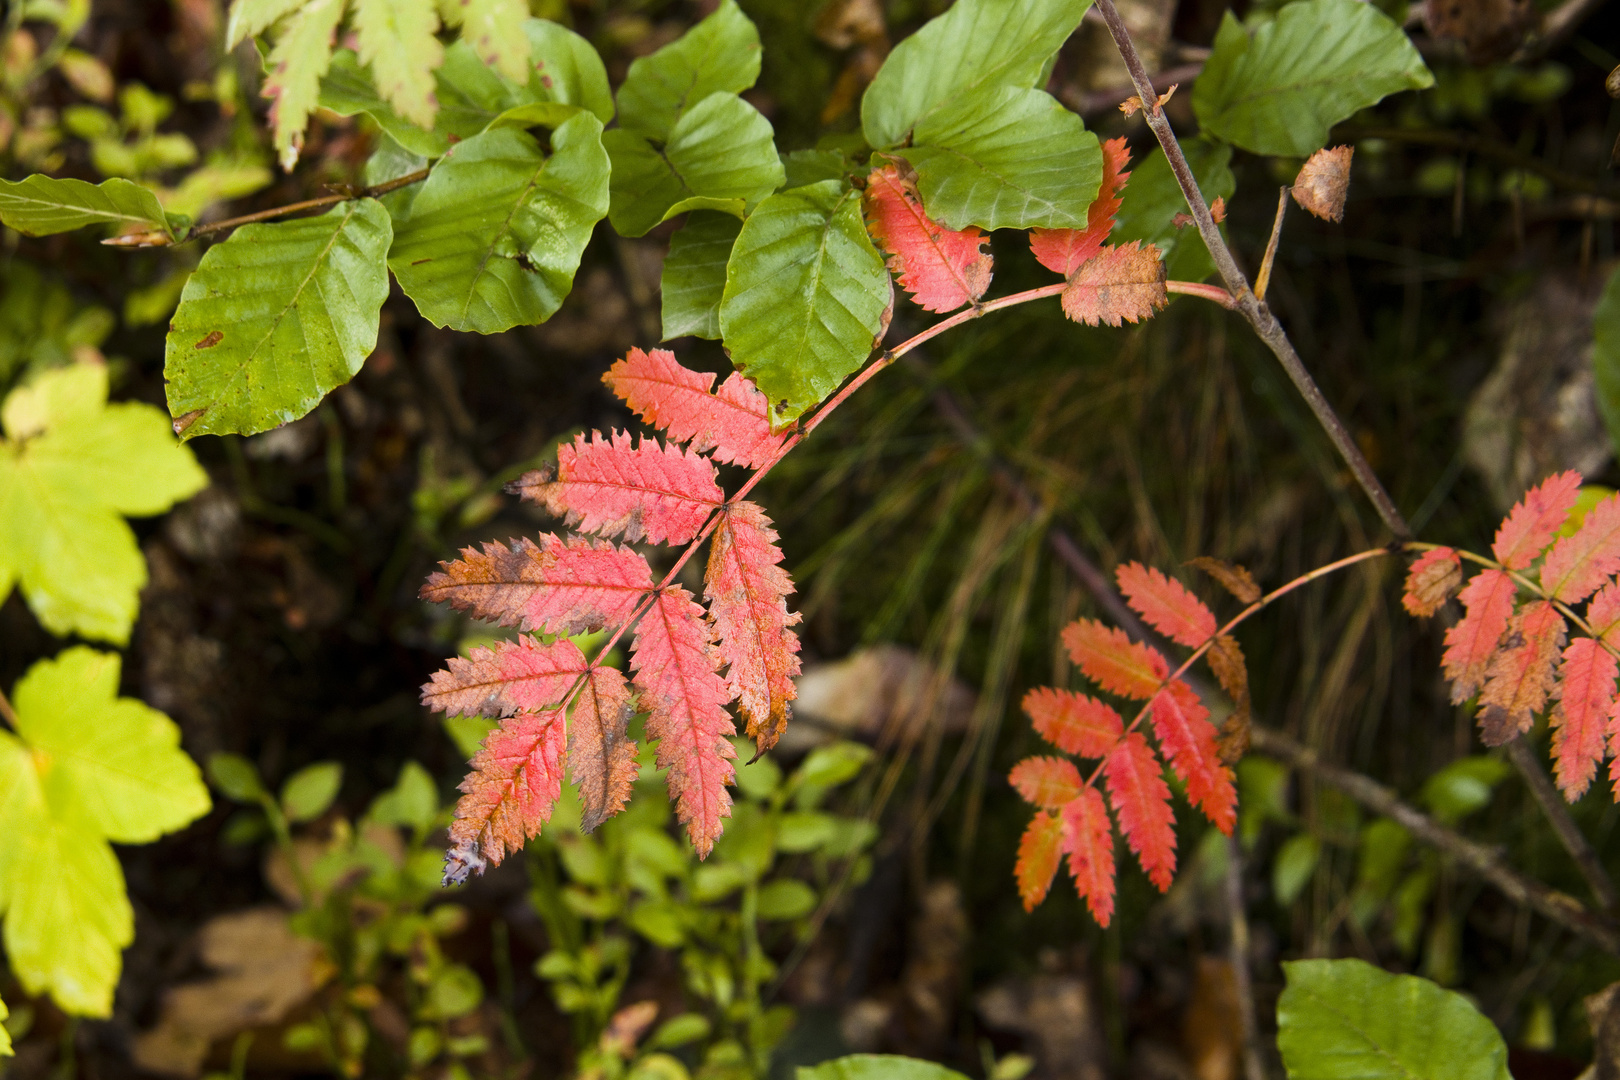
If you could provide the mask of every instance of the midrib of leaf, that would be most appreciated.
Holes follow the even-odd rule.
[[[763,643],[768,640],[768,626],[765,621],[759,614],[759,605],[761,601],[753,585],[753,580],[747,572],[747,567],[738,553],[734,523],[728,518],[726,528],[732,532],[732,541],[727,548],[732,561],[737,567],[738,579],[742,582],[747,613],[746,621],[753,630],[753,637],[756,642],[760,643],[765,654],[768,667],[769,651],[763,649]]]
[[[291,300],[278,311],[266,333],[243,361],[239,363],[231,378],[233,382],[258,358],[260,349],[271,339],[288,312],[297,307],[298,301],[328,257],[345,228],[357,211],[355,202],[345,205],[345,217],[332,234],[311,265],[304,279],[299,284]],[[308,347],[306,334],[304,356],[309,359],[307,366],[313,378],[316,370],[312,352]],[[273,353],[270,360],[276,360]]]
[[[519,195],[513,202],[495,237],[485,250],[477,268],[472,275],[461,312],[461,318],[466,319],[476,293],[478,283],[487,271],[491,259],[495,257],[495,248],[504,237],[511,233],[511,223],[519,209],[523,207],[537,186],[538,180],[545,167],[544,160],[535,169]],[[520,264],[518,268],[524,272],[530,272]]]
[[[723,504],[706,499],[699,498],[686,491],[653,487],[644,483],[639,484],[621,481],[594,479],[569,479],[556,482],[582,486],[592,486],[669,497],[681,501],[711,506],[719,506]]]
[[[825,261],[829,235],[832,232],[838,213],[850,196],[847,192],[839,200],[828,214],[822,230],[819,245],[813,261],[810,303],[804,319],[798,350],[801,355],[808,346],[809,329],[816,310],[815,296],[821,292],[822,268]],[[843,305],[829,291],[829,297]],[[823,329],[829,329],[824,320],[822,320]]]
[[[46,210],[60,211],[91,215],[108,221],[127,222],[145,224],[157,224],[149,218],[116,211],[105,211],[90,207],[76,206],[68,203],[54,202],[35,196],[21,196],[6,194],[5,199],[17,199],[34,204]]]
[[[1336,1016],[1343,1022],[1344,1026],[1362,1038],[1372,1050],[1390,1063],[1400,1074],[1413,1080],[1426,1080],[1423,1076],[1410,1070],[1375,1038],[1327,999],[1312,992],[1311,997],[1320,1007]]]
[[[937,256],[939,262],[943,264],[949,272],[953,281],[961,288],[964,293],[970,295],[972,291],[968,286],[960,270],[945,253],[929,228],[932,223],[920,209],[920,204],[914,204],[902,196],[901,201],[907,211],[921,229],[929,249]]]

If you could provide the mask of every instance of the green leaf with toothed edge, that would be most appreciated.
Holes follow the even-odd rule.
[[[922,201],[930,217],[952,228],[1086,228],[1088,208],[1102,181],[1102,156],[1096,135],[1086,130],[1081,119],[1043,91],[1006,86],[992,92],[969,95],[937,109],[915,128],[915,145],[900,152],[916,168]]]
[[[0,223],[28,236],[44,236],[99,224],[111,225],[123,231],[161,231],[172,239],[175,235],[155,193],[131,181],[117,177],[95,185],[78,179],[60,179],[37,174],[20,181],[0,180]]]
[[[306,415],[328,392],[352,378],[376,344],[380,309],[388,291],[386,255],[394,232],[385,208],[373,198],[348,201],[319,216],[245,226],[208,251],[186,285],[167,338],[165,373],[170,413],[184,423],[183,435],[262,432]]]
[[[1297,0],[1251,35],[1230,11],[1223,18],[1211,55],[1192,90],[1192,105],[1202,128],[1209,134],[1256,153],[1303,157],[1326,145],[1332,126],[1395,92],[1432,86],[1434,78],[1406,33],[1374,5],[1355,0]]]
[[[838,181],[829,180],[772,195],[757,207],[742,226],[729,261],[719,315],[720,330],[735,367],[754,380],[772,404],[776,423],[791,421],[829,395],[866,360],[885,328],[892,305],[892,286],[884,261],[872,244],[864,224],[859,194]]]
[[[729,214],[703,210],[690,213],[685,223],[671,238],[669,251],[663,263],[661,284],[663,341],[686,335],[712,339],[720,338],[719,309],[725,286],[727,263],[742,225],[741,221]]]
[[[603,141],[612,160],[610,218],[620,235],[639,237],[663,221],[688,210],[720,210],[742,218],[748,208],[771,193],[783,181],[784,169],[774,144],[771,124],[751,105],[732,94],[718,93],[709,96],[681,117],[660,149],[634,131],[619,129],[605,133]]]
[[[389,264],[403,290],[434,325],[487,334],[545,321],[557,310],[570,289],[582,253],[597,222],[607,213],[609,160],[601,142],[601,123],[592,113],[580,111],[553,132],[549,158],[531,135],[516,128],[492,129],[462,143],[436,166],[414,200],[409,221],[402,223],[389,255]]]

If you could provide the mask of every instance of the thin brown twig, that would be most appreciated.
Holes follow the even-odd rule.
[[[1174,172],[1201,235],[1229,292],[1235,297],[1236,308],[1250,323],[1259,337],[1272,350],[1368,496],[1386,527],[1399,539],[1410,539],[1411,530],[1340,418],[1308,372],[1288,336],[1268,307],[1255,294],[1217,227],[1165,114],[1150,108],[1142,111]],[[1143,102],[1154,100],[1152,82],[1113,0],[1097,0],[1096,7],[1106,22]]]
[[[1395,792],[1366,776],[1321,761],[1316,752],[1277,730],[1256,725],[1250,730],[1253,749],[1278,758],[1332,786],[1374,812],[1392,818],[1418,838],[1469,867],[1513,901],[1534,910],[1613,955],[1620,955],[1620,927],[1606,915],[1590,911],[1573,897],[1522,874],[1507,865],[1498,849],[1477,843],[1453,831],[1399,799]]]
[[[0,689],[0,716],[13,730],[17,730],[19,726],[18,717],[4,691]]]
[[[1289,189],[1286,185],[1280,189],[1278,204],[1270,236],[1256,280],[1253,291],[1257,299],[1263,300],[1267,291],[1273,265],[1278,248],[1288,201]]]
[[[1244,859],[1241,840],[1235,832],[1227,838],[1227,865],[1226,884],[1229,924],[1229,961],[1233,972],[1234,988],[1239,1007],[1245,1080],[1265,1080],[1265,1072],[1260,1053],[1260,1039],[1249,964],[1250,934],[1246,911],[1242,876]]]
[[[1562,797],[1534,757],[1523,737],[1511,740],[1506,746],[1509,759],[1520,774],[1568,853],[1572,857],[1601,909],[1612,913],[1617,905],[1615,887],[1594,851],[1587,843],[1573,819],[1567,812]]]

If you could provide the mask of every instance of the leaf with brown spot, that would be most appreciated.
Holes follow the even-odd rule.
[[[1064,314],[1074,321],[1094,326],[1103,323],[1115,327],[1150,317],[1167,303],[1166,274],[1159,249],[1155,245],[1132,241],[1115,247],[1108,247],[1077,269],[1062,292],[1061,301]]]
[[[1414,616],[1425,617],[1432,616],[1460,586],[1462,578],[1460,559],[1451,548],[1439,547],[1424,553],[1410,566],[1402,599],[1403,607]]]

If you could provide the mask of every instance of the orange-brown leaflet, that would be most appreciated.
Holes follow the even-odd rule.
[[[460,560],[440,564],[444,569],[431,575],[419,594],[423,599],[447,603],[480,619],[555,634],[573,635],[624,622],[652,586],[651,572],[643,556],[626,547],[577,537],[566,540],[544,533],[539,546],[525,538],[513,542],[510,548],[498,543],[485,544],[482,551],[466,547]]]
[[[574,702],[569,724],[568,763],[571,780],[579,787],[584,808],[582,827],[589,832],[627,805],[637,773],[635,742],[627,737],[628,722],[634,712],[629,689],[622,674],[613,668],[594,667]]]
[[[540,712],[520,712],[490,732],[470,763],[470,771],[459,786],[462,791],[448,835],[453,845],[472,843],[483,858],[498,866],[507,853],[520,850],[527,839],[535,836],[549,819],[561,792],[566,734],[565,709],[558,707]]]
[[[1482,739],[1488,746],[1501,745],[1530,728],[1534,714],[1544,706],[1553,684],[1554,664],[1565,641],[1566,627],[1563,617],[1550,602],[1538,600],[1526,603],[1512,619],[1507,639],[1490,663],[1485,684],[1480,696]]]

